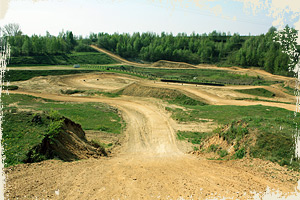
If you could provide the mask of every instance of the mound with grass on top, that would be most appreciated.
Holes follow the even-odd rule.
[[[5,113],[5,120],[3,124],[3,138],[1,142],[4,147],[4,154],[6,158],[5,163],[6,167],[22,163],[38,162],[43,160],[57,158],[66,161],[85,159],[92,157],[96,158],[98,157],[107,155],[104,148],[93,144],[87,141],[85,134],[80,125],[75,123],[69,119],[61,116],[56,111],[52,111],[47,114],[45,113],[19,112],[9,112]]]

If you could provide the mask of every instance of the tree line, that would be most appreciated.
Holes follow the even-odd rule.
[[[175,35],[163,32],[159,34],[149,32],[145,33],[121,34],[116,33],[112,34],[104,33],[91,33],[88,37],[74,36],[72,31],[63,31],[57,36],[53,36],[48,33],[44,36],[40,36],[34,35],[30,37],[23,34],[18,25],[15,24],[1,28],[11,47],[11,53],[13,57],[24,56],[53,55],[62,54],[67,54],[73,51],[83,52],[94,51],[88,45],[94,44],[111,51],[127,59],[138,60],[153,62],[160,60],[166,60],[191,63],[192,64],[200,64],[202,63],[215,64],[226,66],[238,65],[236,66],[246,67],[250,66],[259,67],[271,73],[287,75],[288,73],[289,56],[282,52],[280,44],[274,41],[276,28],[271,27],[267,33],[256,36],[242,36],[237,33],[231,34],[214,31],[208,34],[199,34],[193,33],[189,35],[182,33]],[[296,29],[285,27],[296,33]]]

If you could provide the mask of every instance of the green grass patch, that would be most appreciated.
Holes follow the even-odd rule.
[[[22,163],[27,159],[27,155],[30,150],[35,146],[40,143],[47,134],[55,134],[55,130],[58,128],[57,124],[53,124],[51,119],[47,115],[43,114],[34,114],[30,112],[24,112],[14,113],[4,112],[3,131],[3,138],[1,142],[4,148],[5,162],[5,167]],[[43,160],[42,156],[39,159]]]
[[[168,110],[172,112],[172,117],[178,121],[183,122],[198,122],[204,119],[211,119],[223,126],[223,128],[216,129],[213,133],[207,133],[212,135],[216,133],[231,145],[234,145],[235,153],[231,158],[238,159],[242,158],[247,154],[253,157],[264,159],[279,163],[281,165],[287,165],[295,169],[299,169],[300,165],[300,161],[294,158],[295,150],[294,136],[296,133],[296,125],[300,123],[300,115],[294,116],[294,112],[280,108],[257,105],[253,106],[228,106],[207,105],[203,106],[186,106],[187,110],[168,108]],[[178,139],[187,139],[196,143],[203,141],[201,134],[186,132],[178,132],[177,135]],[[210,146],[208,150],[217,153],[220,149],[216,146]],[[256,140],[253,144],[253,133]],[[220,152],[219,156],[224,155],[224,152]]]
[[[5,73],[4,81],[11,81],[9,82],[18,81],[23,81],[28,80],[34,77],[42,76],[46,76],[53,75],[51,76],[58,75],[63,75],[76,74],[93,72],[95,71],[85,70],[11,70],[6,72]]]
[[[167,99],[168,102],[172,104],[185,105],[189,105],[194,106],[198,105],[199,106],[207,105],[206,103],[193,99],[183,94],[180,94],[178,95],[174,98],[170,99]]]
[[[256,96],[267,97],[271,98],[275,96],[275,94],[263,88],[253,88],[255,89],[251,89],[235,90],[235,91],[246,94],[254,95]]]
[[[107,55],[103,53],[99,52],[74,52],[70,54],[54,55],[30,56],[28,56],[11,57],[9,64],[9,67],[16,66],[23,66],[40,65],[38,66],[47,65],[63,65],[84,64],[116,64],[118,63]]]
[[[178,131],[177,134],[177,138],[180,140],[187,140],[187,141],[192,143],[193,144],[200,144],[203,140],[212,135],[212,133],[200,132],[196,132],[182,131]]]
[[[247,74],[243,75],[231,73],[227,71],[222,70],[204,69],[165,69],[151,68],[147,68],[128,66],[111,66],[107,69],[112,70],[116,70],[121,71],[132,74],[136,74],[141,76],[146,77],[175,80],[189,82],[194,83],[192,82],[207,83],[223,84],[244,85],[268,85],[273,84],[278,82],[264,80],[263,78],[256,76],[248,76]]]
[[[259,105],[247,106],[220,105],[205,105],[203,106],[184,106],[189,110],[185,111],[179,108],[174,109],[170,109],[172,112],[172,118],[180,122],[187,122],[191,121],[200,122],[204,119],[212,119],[220,124],[227,124],[236,119],[240,119],[246,116],[253,116],[251,117],[259,116],[263,116],[269,118],[276,116],[280,116],[293,115],[293,112],[286,110],[282,108],[272,107]]]
[[[61,90],[59,91],[63,94],[71,94],[82,93],[86,92],[84,90],[80,90],[74,89],[76,90],[67,89],[69,90]]]
[[[17,102],[19,107],[39,111],[49,111],[52,109],[57,110],[59,114],[64,116],[79,124],[81,124],[83,129],[88,130],[101,130],[110,133],[120,134],[124,125],[124,123],[121,118],[117,110],[114,108],[105,104],[99,103],[83,103],[61,102],[53,101],[31,96],[27,95],[13,94],[8,95],[3,95],[2,100],[4,104],[4,110],[16,109],[16,106],[9,105]]]
[[[104,92],[99,91],[95,91],[91,90],[93,91],[87,91],[86,93],[89,95],[99,95],[108,97],[113,98],[118,97],[121,95],[118,93]]]
[[[257,101],[272,102],[277,103],[292,104],[296,104],[294,103],[288,102],[276,101],[270,100],[262,99],[255,97],[257,98],[237,98],[234,100],[244,100]]]
[[[15,85],[10,85],[6,86],[8,85],[3,85],[2,89],[5,90],[17,90],[19,87]]]
[[[288,86],[284,87],[283,83],[282,86],[286,91],[286,93],[291,95],[294,96],[295,96],[295,93],[296,89],[294,88],[292,88]]]

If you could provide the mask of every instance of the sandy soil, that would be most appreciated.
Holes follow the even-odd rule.
[[[217,126],[213,123],[179,124],[170,118],[170,114],[165,111],[161,101],[150,98],[123,96],[116,98],[73,96],[64,95],[60,94],[60,89],[89,89],[103,91],[112,91],[126,87],[132,83],[136,83],[146,86],[175,89],[189,96],[203,100],[211,104],[224,105],[254,105],[259,104],[280,107],[294,111],[296,105],[255,101],[243,101],[233,100],[237,97],[246,97],[239,93],[230,91],[241,87],[216,87],[160,83],[152,81],[148,81],[124,75],[120,76],[112,73],[91,73],[87,74],[59,76],[37,77],[27,81],[11,83],[21,88],[10,93],[29,94],[35,96],[55,100],[73,102],[102,102],[118,108],[127,124],[124,136],[121,140],[121,146],[117,147],[111,157],[82,160],[74,162],[63,162],[55,160],[51,160],[39,163],[19,165],[6,169],[7,178],[6,195],[10,199],[132,199],[200,199],[225,197],[235,199],[249,199],[253,196],[252,191],[263,193],[269,187],[282,192],[287,195],[295,191],[299,174],[273,163],[256,159],[252,160],[248,158],[237,161],[224,161],[208,160],[202,155],[191,155],[186,153],[190,147],[185,146],[176,140],[175,134],[177,130],[207,130]],[[266,88],[275,93],[278,98],[282,98],[289,102],[293,102],[294,98],[270,86]]]

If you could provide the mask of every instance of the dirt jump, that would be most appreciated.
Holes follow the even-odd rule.
[[[57,76],[37,77],[27,81],[21,81],[12,83],[19,86],[19,90],[10,93],[26,94],[49,99],[66,102],[100,102],[108,104],[119,109],[127,125],[120,147],[116,148],[111,156],[97,159],[92,158],[73,162],[64,162],[57,160],[49,160],[38,163],[17,165],[6,169],[7,176],[6,197],[12,199],[123,199],[251,199],[255,193],[262,194],[269,188],[279,191],[286,195],[295,195],[299,173],[280,166],[272,162],[247,158],[240,160],[223,161],[219,160],[209,160],[201,156],[197,156],[187,153],[191,148],[188,144],[176,141],[176,130],[213,130],[217,125],[211,122],[201,123],[180,124],[171,118],[169,113],[164,109],[164,103],[160,100],[143,96],[122,95],[116,98],[67,95],[61,94],[61,90],[74,89],[106,91],[110,92],[125,89],[136,83],[135,90],[141,87],[173,89],[193,98],[217,105],[255,105],[259,104],[284,108],[293,111],[295,110],[295,98],[271,86],[262,86],[275,93],[278,99],[292,104],[257,101],[235,100],[236,97],[248,97],[250,96],[233,91],[242,87],[230,86],[221,88],[216,86],[199,86],[184,84],[170,84],[141,79],[127,75],[120,75],[112,73],[97,73]],[[121,58],[115,57],[124,63],[130,64]],[[253,88],[258,86],[247,86],[247,88]]]

